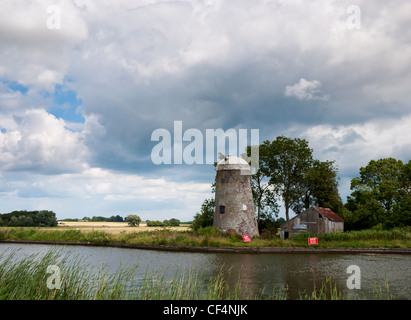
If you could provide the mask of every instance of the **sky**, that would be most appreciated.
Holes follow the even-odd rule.
[[[216,176],[213,164],[186,163],[156,164],[152,157],[153,148],[161,142],[151,138],[157,128],[170,133],[171,145],[165,152],[184,151],[191,141],[205,141],[206,131],[219,129],[237,136],[240,130],[258,130],[260,143],[281,136],[307,139],[316,159],[334,161],[338,169],[340,193],[344,202],[350,193],[350,182],[370,160],[391,157],[409,162],[411,154],[411,2],[397,0],[351,1],[257,0],[192,0],[188,1],[124,0],[1,0],[0,5],[0,213],[16,210],[53,210],[58,219],[137,214],[144,220],[161,220],[173,218],[188,222],[198,212],[204,199],[212,197],[211,184]],[[180,143],[174,126],[176,121],[182,124],[181,134],[196,132],[198,137]]]

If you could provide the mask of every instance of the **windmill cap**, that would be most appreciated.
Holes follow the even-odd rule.
[[[233,156],[229,156],[224,159],[220,160],[217,164],[217,170],[250,170],[250,165],[243,159],[239,157]]]

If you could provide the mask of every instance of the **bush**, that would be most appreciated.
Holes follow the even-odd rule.
[[[211,226],[206,226],[208,227],[201,227],[197,230],[197,234],[201,236],[202,235],[211,236],[220,233],[220,230]]]
[[[148,220],[147,222],[147,226],[150,227],[162,227],[169,226],[171,225],[169,221],[167,220],[162,221],[164,222],[157,220]]]
[[[263,239],[272,239],[279,238],[278,231],[278,229],[276,228],[274,229],[263,229],[261,232],[260,237]]]
[[[140,222],[141,222],[141,218],[139,216],[135,215],[129,215],[126,217],[126,221],[131,227],[138,226],[139,226]]]
[[[191,227],[194,231],[198,231],[201,227],[202,228],[213,225],[214,214],[215,204],[214,199],[206,199],[202,204],[200,213],[197,213],[194,217]]]
[[[173,218],[169,220],[171,226],[179,226],[180,224],[180,220]]]
[[[241,241],[243,240],[242,236],[236,233],[230,233],[229,236],[230,241],[233,242]]]

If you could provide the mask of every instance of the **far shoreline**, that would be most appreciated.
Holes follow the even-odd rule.
[[[297,246],[271,247],[258,246],[252,247],[223,247],[181,246],[159,245],[141,244],[133,243],[111,242],[104,243],[94,242],[59,241],[27,240],[10,240],[5,239],[0,241],[0,243],[31,244],[57,245],[66,246],[87,246],[110,247],[147,250],[152,250],[178,252],[207,253],[239,253],[248,254],[281,253],[329,253],[340,254],[344,253],[359,254],[365,253],[370,254],[411,254],[411,248],[388,248],[384,247],[368,248],[334,247],[301,247]]]

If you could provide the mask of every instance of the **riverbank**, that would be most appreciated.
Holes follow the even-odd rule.
[[[234,234],[228,235],[217,232],[213,229],[208,229],[197,233],[192,231],[164,228],[152,231],[113,233],[101,231],[84,231],[73,229],[67,230],[59,228],[3,227],[0,231],[0,242],[72,245],[79,245],[110,246],[141,249],[194,252],[232,252],[251,253],[318,252],[332,252],[339,253],[343,252],[362,253],[399,253],[406,254],[411,253],[411,235],[410,228],[395,229],[387,231],[366,230],[323,235],[318,237],[318,244],[309,246],[307,238],[314,235],[306,234],[300,234],[284,241],[276,237],[265,239],[258,237],[253,239],[249,242],[244,242],[240,236]]]
[[[0,243],[11,243],[34,244],[59,245],[101,246],[108,247],[113,247],[134,249],[167,251],[182,252],[217,253],[245,253],[249,254],[274,253],[347,253],[355,254],[356,253],[389,254],[411,254],[411,248],[360,248],[338,247],[309,247],[311,248],[303,247],[217,247],[179,246],[157,245],[111,242],[106,243],[90,242],[57,241],[25,240],[0,240]]]

